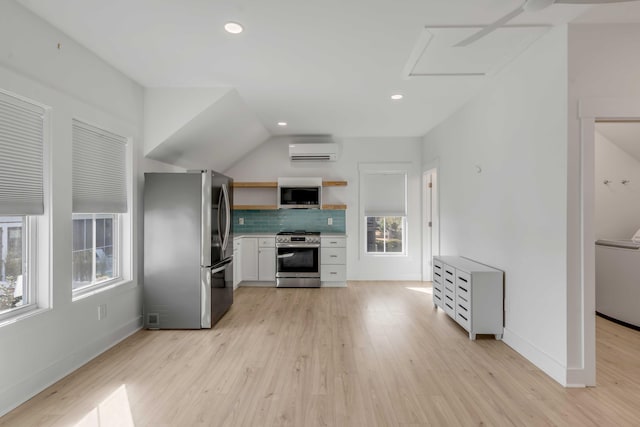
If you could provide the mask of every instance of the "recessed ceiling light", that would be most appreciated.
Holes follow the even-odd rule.
[[[234,22],[228,22],[224,25],[224,29],[229,33],[234,34],[238,34],[242,32],[243,28],[241,24]]]
[[[277,125],[283,127],[287,126],[287,122],[278,122]]]
[[[401,94],[393,94],[392,96],[391,94],[391,99],[394,100],[399,100],[403,99],[403,95]]]

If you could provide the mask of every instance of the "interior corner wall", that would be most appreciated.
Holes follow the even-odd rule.
[[[50,122],[50,193],[47,197],[47,209],[50,214],[50,269],[51,309],[0,327],[0,416],[15,407],[137,330],[141,327],[141,288],[137,281],[139,258],[134,255],[131,283],[72,302],[71,243],[71,124],[74,117],[132,138],[134,181],[130,206],[132,214],[132,253],[138,254],[141,229],[140,200],[141,180],[138,163],[141,156],[143,132],[143,91],[141,87],[78,44],[12,0],[0,1],[0,88],[34,100],[51,107]],[[108,317],[98,322],[97,306],[107,304]],[[57,43],[62,43],[62,50],[57,49]]]
[[[631,156],[601,134],[596,131],[595,138],[595,213],[594,222],[596,239],[604,239],[619,240],[630,239],[640,227],[640,186],[640,161]],[[629,180],[628,184],[622,184],[622,180]],[[604,184],[605,179],[611,182],[608,184]]]
[[[420,190],[421,168],[421,138],[392,137],[386,138],[353,138],[337,139],[340,148],[337,162],[307,162],[293,163],[289,160],[288,147],[289,139],[275,137],[265,142],[223,173],[239,181],[274,181],[279,177],[314,176],[329,180],[346,180],[349,184],[345,187],[328,187],[323,190],[323,202],[330,204],[347,204],[346,217],[347,247],[347,280],[421,280],[421,199]],[[364,225],[359,215],[359,178],[358,165],[363,162],[374,163],[408,162],[410,165],[408,177],[408,209],[407,222],[408,256],[364,256],[360,250],[363,244],[363,235]],[[236,189],[234,193],[234,204],[276,204],[276,193],[274,189],[260,189],[256,190]]]
[[[583,315],[580,302],[585,298],[582,293],[581,236],[581,180],[581,164],[579,104],[581,100],[615,98],[640,100],[640,86],[638,78],[640,74],[640,57],[637,53],[637,46],[640,39],[640,24],[571,24],[568,31],[568,118],[568,172],[567,176],[568,214],[568,292],[567,296],[568,306],[567,329],[568,367],[577,369],[583,365],[584,357],[581,340],[583,325]]]
[[[565,384],[566,368],[566,260],[567,52],[567,27],[556,27],[531,46],[497,75],[483,92],[424,137],[423,160],[425,165],[438,164],[441,254],[464,256],[505,271],[505,327],[504,342],[519,352],[560,383]]]

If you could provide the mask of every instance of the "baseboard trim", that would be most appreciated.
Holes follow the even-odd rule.
[[[91,342],[83,348],[70,354],[39,371],[34,373],[17,384],[12,384],[0,391],[0,417],[14,409],[44,390],[81,367],[96,357],[127,338],[142,329],[142,316],[138,316],[114,330]]]
[[[509,329],[504,328],[503,342],[519,353],[535,365],[545,373],[563,386],[567,387],[567,368],[550,356],[536,347],[528,341],[519,336]]]

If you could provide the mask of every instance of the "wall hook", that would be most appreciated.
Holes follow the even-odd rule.
[[[606,185],[608,185],[612,182],[610,180],[606,180],[606,179],[602,182]]]
[[[630,183],[630,180],[625,180],[627,179],[623,180],[620,182],[624,185],[626,185]]]

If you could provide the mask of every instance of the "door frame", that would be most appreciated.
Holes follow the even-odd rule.
[[[570,242],[569,250],[579,251],[579,257],[569,257],[579,259],[577,285],[577,294],[572,294],[573,286],[568,282],[568,298],[579,298],[579,325],[573,325],[569,322],[567,333],[576,330],[580,333],[581,343],[576,350],[580,351],[581,366],[568,367],[567,384],[583,384],[589,386],[596,386],[595,325],[595,230],[594,220],[595,214],[595,123],[599,121],[638,121],[640,117],[640,98],[586,98],[579,101],[578,119],[580,123],[579,146],[580,201],[579,205],[580,231],[579,242]],[[577,217],[569,210],[569,219]],[[570,262],[568,268],[573,267]]]
[[[422,264],[422,281],[432,281],[432,256],[440,254],[440,232],[439,209],[438,170],[437,165],[423,171],[421,179],[422,197],[423,201],[422,220],[423,239]],[[427,226],[431,220],[431,227]]]

